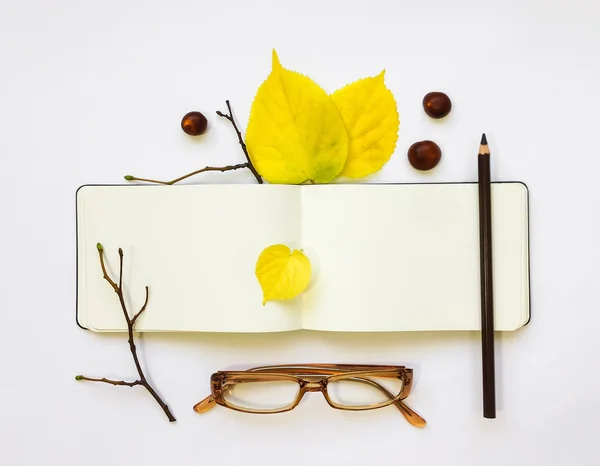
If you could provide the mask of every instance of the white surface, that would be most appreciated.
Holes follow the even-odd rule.
[[[598,440],[600,409],[599,225],[597,180],[600,167],[597,146],[600,68],[600,7],[596,1],[431,1],[427,2],[353,1],[108,2],[26,1],[0,3],[0,121],[2,252],[0,288],[3,411],[0,417],[0,463],[13,465],[118,464],[170,465],[207,464],[300,465],[305,463],[340,465],[390,464],[475,465],[599,465]],[[75,189],[83,183],[117,183],[126,174],[171,178],[208,164],[242,161],[232,128],[213,114],[229,98],[243,127],[256,86],[268,75],[272,47],[276,47],[283,64],[311,75],[328,90],[386,67],[386,81],[397,97],[402,121],[397,153],[377,180],[422,181],[473,181],[476,177],[475,154],[481,131],[486,131],[494,156],[493,179],[526,181],[532,193],[532,325],[497,339],[498,419],[482,419],[479,334],[352,335],[299,333],[273,335],[145,336],[139,347],[150,377],[173,409],[179,421],[170,425],[151,398],[141,390],[75,382],[77,373],[118,378],[134,376],[124,337],[91,334],[75,326]],[[415,387],[409,404],[429,421],[426,430],[412,429],[394,409],[352,414],[331,410],[319,396],[310,396],[295,412],[279,416],[248,416],[216,408],[202,417],[192,412],[191,406],[206,395],[211,371],[259,364],[317,362],[400,362],[415,367]],[[444,150],[443,160],[433,173],[422,175],[411,170],[404,154],[414,140],[434,138]],[[420,109],[421,96],[435,88],[449,92],[456,107],[447,122],[431,122]],[[178,129],[182,115],[193,108],[207,112],[211,128],[204,141],[193,141]],[[249,172],[201,176],[196,182],[253,182]]]
[[[97,243],[104,244],[106,269],[115,277],[118,272],[118,247],[124,249],[123,285],[130,311],[135,312],[144,305],[144,287],[149,285],[149,304],[136,323],[137,331],[273,332],[304,329],[313,330],[366,332],[387,331],[477,330],[481,327],[478,204],[477,183],[414,184],[346,184],[311,186],[280,186],[264,184],[152,186],[84,186],[77,191],[77,237],[78,267],[77,312],[79,325],[95,331],[127,331],[123,315],[114,306],[114,292],[100,274]],[[494,260],[494,320],[497,331],[515,331],[529,320],[528,215],[527,188],[520,182],[492,184]],[[307,291],[293,301],[272,301],[263,306],[261,289],[254,272],[257,258],[265,246],[280,243],[305,251],[311,261],[313,273]]]

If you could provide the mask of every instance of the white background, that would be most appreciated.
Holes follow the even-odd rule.
[[[1,181],[0,352],[1,364],[0,463],[14,465],[88,464],[339,465],[396,464],[478,465],[600,465],[597,445],[600,410],[599,204],[597,135],[600,105],[600,8],[596,1],[312,1],[129,1],[96,2],[24,0],[0,4],[0,127]],[[493,179],[526,181],[531,191],[532,322],[526,329],[497,338],[498,418],[483,420],[481,408],[480,342],[478,333],[352,335],[303,332],[273,335],[144,335],[139,346],[150,377],[174,411],[179,422],[170,424],[146,391],[74,381],[76,373],[126,379],[135,376],[125,338],[84,332],[75,325],[75,189],[84,183],[120,183],[124,174],[170,179],[202,166],[244,161],[230,125],[213,114],[229,98],[243,129],[256,88],[269,73],[273,46],[284,66],[309,74],[329,92],[352,80],[386,70],[386,82],[397,98],[402,123],[396,154],[384,170],[369,181],[475,181],[476,153],[481,132],[486,131],[493,154]],[[416,381],[409,403],[429,421],[424,431],[409,426],[394,408],[352,414],[330,409],[319,395],[310,396],[292,413],[274,416],[243,415],[219,407],[200,417],[191,406],[209,392],[209,374],[218,369],[290,362],[380,362],[414,366]],[[406,148],[419,139],[434,139],[445,151],[439,167],[427,176],[413,171],[406,161]],[[456,109],[444,123],[427,119],[419,105],[424,94],[435,89],[448,92]],[[189,110],[204,111],[211,124],[205,137],[194,140],[179,130],[180,118]],[[196,177],[192,182],[253,183],[249,171]]]

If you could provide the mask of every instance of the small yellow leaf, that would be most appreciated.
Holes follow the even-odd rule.
[[[309,181],[316,183],[326,183],[338,176],[344,166],[348,152],[348,137],[340,114],[332,100],[323,89],[307,76],[283,68],[273,50],[272,71],[259,88],[252,105],[246,135],[246,142],[250,158],[260,175],[271,183],[299,184]]]
[[[399,121],[396,102],[392,93],[384,84],[385,69],[378,76],[361,79],[338,90],[331,95],[343,118],[350,141],[349,151],[345,166],[340,175],[352,178],[361,178],[380,170],[388,161],[395,150],[398,137]]]
[[[277,244],[265,248],[260,254],[256,264],[256,268],[255,272],[263,292],[263,306],[268,300],[283,299],[293,299],[305,290],[310,281],[311,275],[311,265],[309,260],[302,251],[297,250],[291,251],[288,246],[281,244]]]

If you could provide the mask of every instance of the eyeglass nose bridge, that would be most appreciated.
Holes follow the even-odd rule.
[[[303,387],[302,387],[305,392],[323,392],[325,388],[323,382],[321,381],[309,381],[304,383]]]

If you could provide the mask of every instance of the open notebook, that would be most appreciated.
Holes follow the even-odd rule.
[[[272,332],[302,329],[359,332],[449,330],[480,330],[480,311],[478,199],[477,183],[451,183],[447,184],[349,184],[289,186],[285,185],[82,186],[77,193],[77,320],[80,326],[95,331],[122,331],[126,329],[116,294],[102,277],[96,244],[103,243],[108,270],[114,278],[118,275],[118,247],[124,248],[123,282],[131,312],[137,312],[144,301],[144,286],[149,285],[150,297],[146,311],[135,324],[138,331],[242,332]],[[517,330],[529,321],[528,191],[524,184],[517,182],[492,184],[495,329],[502,331]],[[280,243],[303,250],[312,262],[313,274],[308,290],[294,300],[262,303],[262,293],[254,272],[257,258],[264,247]]]

